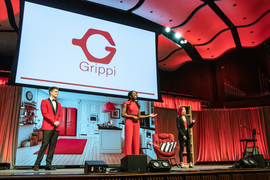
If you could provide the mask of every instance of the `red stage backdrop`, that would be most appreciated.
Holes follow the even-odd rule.
[[[191,105],[191,110],[194,111],[201,111],[201,102],[200,100],[196,100],[187,98],[173,97],[175,96],[166,95],[162,95],[162,98],[163,102],[154,102],[154,106],[157,107],[161,108],[178,109],[176,108],[180,105]]]
[[[270,107],[257,107],[255,108],[220,109],[202,109],[202,111],[193,111],[193,117],[196,117],[196,121],[193,127],[193,137],[195,162],[218,161],[236,161],[240,159],[243,152],[244,142],[239,143],[241,138],[252,138],[252,132],[242,126],[245,126],[251,129],[256,129],[258,133],[256,137],[257,140],[256,145],[259,149],[259,153],[264,155],[264,158],[268,159],[269,157],[267,139],[270,121],[269,117],[270,111]],[[155,113],[159,113],[156,119],[156,133],[173,133],[176,139],[178,138],[178,131],[176,127],[176,115],[177,117],[176,109],[155,108]],[[252,147],[252,143],[247,145]]]
[[[197,149],[197,161],[201,162],[206,161],[236,161],[241,158],[241,154],[244,150],[244,142],[240,142],[240,139],[245,138],[252,138],[252,132],[251,130],[256,129],[259,134],[255,135],[257,140],[256,145],[259,149],[259,153],[264,155],[264,158],[269,159],[265,127],[266,121],[269,121],[269,117],[264,117],[264,113],[262,108],[239,108],[237,109],[212,109],[202,110],[201,112],[197,112],[197,121],[195,126],[193,130],[194,138],[197,142],[194,147]],[[253,146],[252,142],[247,146]],[[243,126],[248,127],[244,128]],[[247,128],[251,129],[250,131]]]

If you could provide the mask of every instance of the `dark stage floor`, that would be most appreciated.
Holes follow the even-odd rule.
[[[66,168],[54,170],[46,170],[42,168],[38,171],[34,171],[28,167],[28,169],[24,169],[23,170],[21,166],[20,169],[6,170],[0,170],[0,179],[41,179],[39,180],[48,179],[60,179],[71,180],[75,179],[102,180],[129,180],[127,179],[136,180],[158,180],[162,179],[167,180],[173,179],[171,180],[196,179],[203,179],[214,180],[218,179],[222,180],[231,179],[229,180],[248,179],[253,179],[266,180],[270,178],[270,168],[261,168],[263,169],[255,168],[233,169],[232,166],[234,165],[197,165],[192,168],[184,168],[172,167],[170,172],[159,172],[137,173],[115,172],[109,172],[109,170],[117,170],[118,166],[111,168],[107,168],[107,172],[101,173],[96,173],[84,174],[84,168]]]
[[[70,175],[74,174],[78,175],[80,174],[84,174],[84,168],[65,168],[54,170],[46,170],[43,168],[42,168],[38,171],[33,171],[33,170],[26,167],[24,168],[20,167],[19,169],[7,170],[0,170],[0,176],[6,175],[7,176],[31,175],[42,175],[46,174],[48,175],[52,174],[57,175]],[[205,165],[196,165],[198,166],[194,166],[194,168],[188,168],[188,166],[185,168],[172,167],[170,172],[193,172],[212,171],[223,170],[227,170],[231,169],[232,165],[228,166],[230,165],[225,166],[219,165],[220,166],[214,165],[209,166]],[[115,168],[107,168],[107,170],[106,174],[110,174],[121,173],[123,172],[110,172],[108,171]],[[102,174],[100,173],[92,173],[95,174]],[[104,174],[106,173],[101,173]]]

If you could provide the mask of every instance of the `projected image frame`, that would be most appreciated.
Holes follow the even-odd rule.
[[[52,1],[30,0],[21,1],[21,18],[18,48],[18,54],[14,61],[12,72],[8,84],[30,87],[41,88],[48,88],[48,86],[59,86],[62,91],[76,92],[80,93],[102,95],[120,97],[126,97],[128,91],[133,90],[138,91],[138,98],[144,100],[150,100],[152,101],[161,100],[157,62],[157,43],[160,26],[147,20],[130,13],[120,10],[114,9],[93,3],[80,1],[69,0],[65,1],[56,0]],[[60,85],[63,81],[49,81],[45,84],[21,82],[16,82],[16,76],[21,72],[17,70],[20,68],[19,60],[21,56],[20,53],[23,47],[22,31],[25,19],[24,18],[24,13],[25,3],[31,3],[61,10],[85,16],[107,21],[111,23],[116,23],[122,26],[128,26],[128,28],[137,28],[147,32],[154,33],[155,39],[155,46],[152,52],[155,57],[154,63],[148,66],[148,69],[155,69],[154,74],[152,79],[155,79],[155,82],[146,80],[144,83],[144,78],[136,77],[139,74],[145,75],[143,71],[141,72],[142,65],[138,66],[135,73],[134,73],[129,76],[128,73],[120,74],[125,79],[119,83],[125,84],[119,88],[110,88],[104,87],[104,91],[87,90],[78,88],[77,83],[70,83],[69,86]],[[81,61],[82,66],[80,66],[81,70],[84,68],[92,68],[93,70],[102,66],[86,64],[91,64],[86,60]],[[146,87],[146,86],[153,87],[157,90],[152,94],[147,92],[138,90],[137,88]],[[109,67],[105,69],[107,74],[115,73],[114,67]],[[99,33],[108,38],[110,43],[110,38],[106,33],[100,31]],[[133,81],[137,78],[138,79],[135,86],[127,81]],[[73,45],[79,44],[75,40],[82,37],[74,37]],[[43,81],[43,79],[33,78],[30,80],[38,80],[38,82]],[[77,50],[84,55],[81,48],[77,46]],[[128,69],[136,61],[132,61],[129,66],[125,65]],[[92,88],[82,83],[81,83],[80,87],[87,86],[87,88]],[[108,81],[107,85],[112,82],[112,86],[116,83],[112,81]],[[27,65],[35,67],[35,64],[29,64]],[[96,89],[102,86],[95,86]],[[73,87],[77,87],[77,89],[72,89]],[[118,68],[116,73],[119,73]],[[145,51],[144,54],[148,54]],[[136,84],[142,84],[141,86]],[[99,82],[103,81],[97,80]]]
[[[108,164],[120,164],[124,154],[124,143],[120,143],[116,144],[114,140],[112,140],[111,134],[117,134],[117,138],[121,138],[121,141],[124,142],[124,124],[125,118],[120,116],[122,104],[128,98],[116,98],[67,92],[60,91],[57,100],[60,104],[64,115],[60,125],[63,125],[67,128],[60,128],[58,139],[60,143],[56,145],[58,150],[55,152],[52,164],[54,166],[66,166],[70,165],[75,166],[79,166],[84,165],[85,160],[103,160]],[[42,129],[43,117],[41,111],[41,102],[49,96],[48,90],[39,89],[33,88],[23,87],[22,92],[20,113],[18,129],[17,148],[14,166],[32,166],[35,162],[43,137]],[[111,113],[112,112],[106,113],[102,112],[103,105],[109,101],[114,104],[117,114]],[[153,127],[148,129],[144,126],[141,132],[140,130],[142,144],[145,144],[147,139],[145,135],[146,130],[148,132],[154,133]],[[148,101],[144,101],[140,100],[141,111],[150,113],[151,108]],[[153,149],[150,149],[143,152],[150,158],[154,159],[157,158]],[[113,146],[118,146],[120,152],[114,152],[110,143],[113,143]],[[103,137],[103,139],[99,136],[103,133],[97,129],[100,126],[105,128],[102,128],[103,132],[107,130]],[[108,147],[105,153],[104,151],[106,148],[102,147],[103,153],[100,147],[100,141]],[[44,156],[40,165],[45,167],[46,161],[46,156]],[[27,99],[27,92],[31,92],[33,96],[32,100]],[[68,131],[76,126],[75,134],[70,134],[75,131]],[[74,121],[74,117],[71,113],[77,112]],[[91,117],[95,117],[95,121],[91,121]],[[108,122],[110,122],[108,130],[106,127]],[[80,148],[74,148],[78,144]],[[75,125],[70,122],[76,122],[76,125]],[[31,123],[27,120],[31,118]],[[74,146],[69,146],[71,142]],[[65,146],[65,150],[60,150]],[[116,115],[120,118],[115,119]],[[68,139],[72,141],[64,141]],[[75,142],[77,138],[78,142]],[[84,142],[80,141],[88,140]],[[72,119],[68,117],[73,117]]]

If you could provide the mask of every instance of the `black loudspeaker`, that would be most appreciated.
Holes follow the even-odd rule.
[[[121,159],[121,170],[122,172],[135,173],[145,173],[147,169],[147,156],[145,155],[128,155]]]
[[[265,159],[265,165],[269,170],[270,166],[270,159]]]
[[[0,170],[3,170],[10,169],[10,164],[8,163],[0,163]]]
[[[104,173],[106,172],[106,168],[109,166],[103,161],[85,161],[84,172],[85,173]]]
[[[233,168],[256,168],[257,166],[257,164],[255,160],[251,157],[245,157],[241,158],[237,163],[234,164],[236,165],[233,165]]]
[[[266,167],[266,163],[262,154],[254,154],[247,157],[251,157],[256,161],[258,169],[259,168],[265,168]]]
[[[169,161],[170,160],[165,159],[161,159],[159,160],[151,160],[149,163],[148,167],[150,172],[169,172],[171,169],[171,165]]]

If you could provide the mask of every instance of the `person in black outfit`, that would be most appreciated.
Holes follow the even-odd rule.
[[[33,168],[34,171],[39,171],[39,167],[44,155],[47,148],[47,146],[49,146],[47,155],[46,159],[46,163],[45,170],[56,170],[56,168],[51,165],[53,158],[53,156],[57,141],[60,128],[59,126],[62,120],[63,113],[62,111],[61,104],[55,99],[59,96],[58,95],[59,88],[55,87],[50,87],[49,90],[50,98],[42,100],[41,105],[40,107],[43,118],[42,125],[43,135],[42,144],[39,151],[38,155]]]
[[[190,129],[193,125],[195,123],[195,119],[194,117],[191,124],[190,122],[190,118],[186,116],[186,111],[185,107],[181,106],[178,106],[178,110],[177,115],[178,113],[177,120],[177,127],[179,132],[178,134],[178,138],[180,146],[179,154],[180,162],[180,167],[183,168],[185,167],[183,161],[183,155],[184,147],[184,143],[186,143],[187,159],[187,163],[189,163],[189,168],[193,168],[191,157],[191,153],[190,146],[191,146],[190,141],[191,136],[190,133]]]

